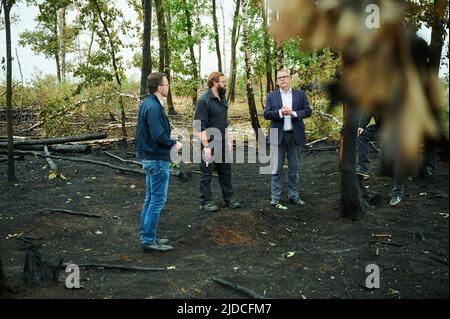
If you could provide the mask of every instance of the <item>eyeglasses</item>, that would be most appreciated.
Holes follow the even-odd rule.
[[[279,80],[281,80],[286,79],[291,77],[289,76],[280,76],[276,78]]]

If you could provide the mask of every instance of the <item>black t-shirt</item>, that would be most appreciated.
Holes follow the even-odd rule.
[[[195,111],[194,120],[200,121],[200,131],[204,131],[210,128],[215,128],[219,130],[222,134],[223,140],[225,137],[225,130],[228,126],[228,106],[224,95],[222,95],[220,101],[209,88],[205,94],[201,96],[197,103]]]

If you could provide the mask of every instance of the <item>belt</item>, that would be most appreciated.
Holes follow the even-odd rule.
[[[288,130],[290,131],[284,131],[285,134],[292,134],[295,132],[292,130]]]

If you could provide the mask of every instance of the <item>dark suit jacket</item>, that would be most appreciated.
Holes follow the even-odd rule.
[[[306,136],[303,119],[311,116],[312,111],[305,92],[301,90],[296,90],[292,89],[292,109],[297,113],[298,117],[292,117],[292,123],[295,140],[299,146],[303,146],[306,142]],[[284,117],[280,118],[279,111],[283,106],[281,94],[280,90],[275,90],[277,91],[270,92],[267,96],[264,112],[264,118],[267,120],[271,120],[270,128],[278,128],[278,141],[274,141],[270,139],[272,143],[280,144],[282,140],[284,132]]]

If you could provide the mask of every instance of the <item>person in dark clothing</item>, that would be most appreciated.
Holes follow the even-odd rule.
[[[169,181],[169,172],[170,154],[172,149],[178,151],[182,147],[181,143],[170,139],[171,130],[169,121],[164,111],[162,99],[167,96],[169,84],[166,75],[162,73],[151,73],[147,79],[147,87],[149,94],[144,100],[140,106],[138,117],[138,124],[136,133],[137,155],[142,162],[143,168],[146,174],[146,195],[141,213],[141,222],[140,239],[142,248],[144,252],[164,252],[173,249],[173,246],[167,245],[168,239],[158,239],[156,233],[161,211],[165,204],[167,197]]]
[[[370,175],[369,145],[369,143],[377,140],[379,131],[381,126],[381,120],[379,115],[370,114],[361,118],[357,133],[357,141],[358,163],[357,173],[364,177],[369,177]],[[370,125],[371,119],[374,118],[375,123]]]
[[[201,172],[199,185],[200,193],[201,209],[211,212],[219,210],[212,200],[211,183],[213,170],[217,170],[219,181],[221,187],[224,206],[234,209],[240,207],[240,203],[233,199],[233,189],[231,179],[231,163],[226,163],[225,157],[225,152],[231,152],[232,146],[232,141],[227,132],[228,122],[228,105],[225,97],[226,89],[226,83],[225,76],[220,72],[214,72],[209,75],[207,84],[208,88],[207,92],[200,97],[196,106],[194,118],[194,128],[199,124],[198,130],[201,143],[202,157],[200,167]]]
[[[378,140],[379,131],[381,130],[381,117],[377,114],[370,114],[361,118],[357,133],[358,136],[357,141],[358,163],[357,174],[364,178],[370,177],[369,143]],[[396,163],[394,170],[394,186],[391,192],[391,199],[389,205],[394,206],[401,202],[404,192],[404,186],[406,178],[406,175],[401,166],[400,163]],[[373,117],[374,121],[374,124],[369,125]]]

